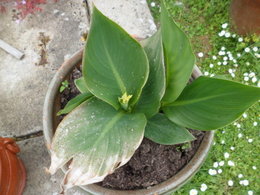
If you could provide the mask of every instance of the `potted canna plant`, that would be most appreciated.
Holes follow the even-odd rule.
[[[60,168],[64,168],[65,176],[62,184],[63,192],[74,186],[79,186],[94,194],[160,194],[175,190],[188,180],[199,168],[203,162],[212,142],[213,133],[209,131],[219,128],[231,123],[260,98],[260,89],[227,80],[198,76],[194,70],[195,59],[189,40],[182,30],[178,27],[169,15],[163,2],[161,8],[160,29],[151,37],[139,42],[133,38],[119,26],[101,13],[98,9],[94,7],[91,20],[91,26],[84,50],[77,53],[69,61],[65,62],[52,81],[45,100],[43,118],[45,139],[51,154],[51,165],[49,170],[52,175]],[[205,135],[200,147],[192,159],[178,174],[164,182],[149,188],[128,191],[105,188],[99,185],[93,184],[99,182],[129,161],[145,137],[157,143],[165,145],[171,145],[189,142],[195,139],[188,129],[208,131]],[[67,103],[65,107],[57,113],[58,90],[61,84],[70,73],[73,68],[82,62],[82,77],[75,80],[75,84],[81,93]],[[57,121],[57,115],[67,114],[62,121]],[[196,79],[189,83],[192,78]]]

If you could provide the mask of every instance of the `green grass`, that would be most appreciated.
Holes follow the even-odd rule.
[[[232,30],[229,17],[229,12],[230,0],[182,0],[176,1],[170,0],[166,0],[167,6],[174,19],[187,34],[191,39],[195,55],[201,52],[205,55],[201,58],[197,57],[197,64],[201,69],[203,73],[209,76],[217,76],[255,86],[260,85],[259,78],[260,64],[259,59],[260,47],[260,38],[255,35],[244,37],[242,42],[237,41],[241,37]],[[191,189],[198,189],[198,194],[215,195],[247,195],[249,190],[253,190],[253,194],[260,194],[260,177],[259,173],[260,165],[260,160],[259,156],[260,148],[259,130],[260,118],[260,104],[259,102],[246,112],[247,118],[242,117],[236,121],[241,127],[239,128],[233,124],[216,131],[215,143],[206,161],[197,174],[193,177],[191,181],[174,193],[178,195],[189,194]],[[223,57],[228,57],[228,55],[220,56],[218,54],[222,47],[225,47],[225,52],[229,51],[232,55],[235,61],[227,60],[227,65],[218,65],[218,62],[224,63]],[[158,0],[148,0],[149,6],[153,1],[157,6],[150,8],[154,17],[156,22],[158,22],[160,8]],[[231,33],[230,37],[220,37],[218,33],[222,31],[222,24],[228,23],[227,28],[223,30]],[[222,169],[222,173],[213,176],[208,173],[209,169]],[[213,167],[213,163],[223,161],[225,162],[224,166],[215,168]],[[208,187],[205,192],[200,191],[200,187],[204,182]],[[245,186],[238,183],[242,180],[249,180],[249,185]],[[228,166],[228,160],[234,161],[235,166]],[[230,157],[226,159],[224,155],[225,152],[229,153]],[[228,185],[229,179],[234,182],[233,186]],[[246,47],[250,48],[250,52],[245,52]],[[243,174],[243,178],[238,178],[238,174]],[[258,48],[258,51],[253,51],[254,46]],[[255,121],[259,124],[256,126],[252,125]],[[247,139],[254,139],[250,144]],[[242,138],[237,137],[241,132]],[[234,146],[234,151],[229,148]],[[250,77],[245,75],[251,73]],[[213,64],[212,69],[209,64]],[[217,59],[213,60],[214,55]],[[251,167],[255,166],[256,170]],[[237,54],[241,55],[239,58]],[[255,76],[252,76],[254,72]]]

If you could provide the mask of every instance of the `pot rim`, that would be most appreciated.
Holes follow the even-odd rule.
[[[110,189],[94,184],[83,186],[78,186],[88,192],[97,195],[136,195],[146,195],[163,194],[175,191],[187,182],[200,168],[205,160],[213,142],[214,135],[214,131],[207,131],[197,151],[188,164],[183,167],[177,174],[167,180],[148,189],[130,190],[116,190]],[[59,92],[59,88],[61,83],[68,74],[68,73],[72,71],[75,65],[81,63],[83,54],[83,48],[77,52],[68,60],[63,63],[54,76],[48,88],[44,103],[43,114],[43,128],[44,136],[47,147],[49,152],[52,138],[54,134],[53,123],[54,114],[53,111],[55,99]],[[192,78],[195,79],[202,75],[202,74],[198,67],[195,65],[192,75]],[[64,173],[68,170],[64,167],[62,169]]]

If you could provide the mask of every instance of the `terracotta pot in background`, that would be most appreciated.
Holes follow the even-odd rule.
[[[259,35],[260,35],[260,0],[233,0],[231,4],[231,10],[230,8],[231,14],[231,19],[235,29],[236,30],[238,34],[243,35],[251,34],[255,33]]]
[[[22,195],[23,190],[25,186],[26,174],[24,166],[21,160],[16,156],[20,151],[19,147],[17,145],[13,139],[0,137],[0,194],[3,195]]]
[[[114,190],[105,188],[98,185],[93,184],[85,186],[79,186],[83,189],[91,194],[98,195],[142,195],[167,194],[171,192],[176,190],[187,182],[200,168],[206,158],[207,155],[213,142],[214,132],[212,131],[207,131],[196,153],[189,163],[173,177],[163,182],[148,189],[134,190],[129,190],[125,191],[121,190]],[[80,66],[82,59],[83,49],[74,55],[61,66],[52,80],[49,86],[47,94],[45,99],[43,111],[43,125],[45,140],[48,148],[50,147],[52,138],[54,134],[56,128],[59,122],[58,118],[56,114],[60,109],[60,104],[59,97],[60,99],[59,89],[62,83],[66,78],[71,73],[75,66]],[[197,66],[195,68],[191,79],[195,79],[201,75],[201,73]],[[66,172],[66,166],[64,166],[62,171]]]

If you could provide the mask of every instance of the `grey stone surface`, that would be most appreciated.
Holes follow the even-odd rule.
[[[137,36],[141,38],[147,38],[145,37],[150,36],[156,31],[156,27],[147,4],[145,0],[111,0],[107,1],[101,0],[88,0],[89,4],[93,6],[94,5],[103,13],[108,17],[113,20],[121,26],[129,33],[133,35]]]
[[[61,0],[56,3],[50,2],[42,7],[44,11],[33,16],[29,16],[19,23],[13,20],[12,12],[9,12],[5,15],[1,15],[0,24],[0,38],[25,53],[25,57],[20,61],[0,49],[0,86],[1,90],[0,95],[0,136],[16,135],[25,134],[42,129],[42,110],[44,98],[49,83],[57,69],[63,62],[65,57],[71,55],[83,46],[83,42],[80,39],[81,33],[87,30],[88,25],[84,8],[81,0],[69,1]],[[46,56],[48,63],[45,65],[37,65],[40,60],[41,49],[39,37],[41,32],[51,39],[46,45]]]
[[[60,191],[60,184],[63,178],[64,174],[60,171],[53,176],[51,176],[46,172],[46,168],[50,166],[50,156],[47,150],[42,137],[35,138],[29,139],[25,141],[17,142],[21,150],[19,156],[24,163],[26,169],[27,175],[26,185],[25,190],[23,195],[58,195]],[[73,188],[68,191],[67,195],[81,195],[85,194],[81,189],[77,188]]]

